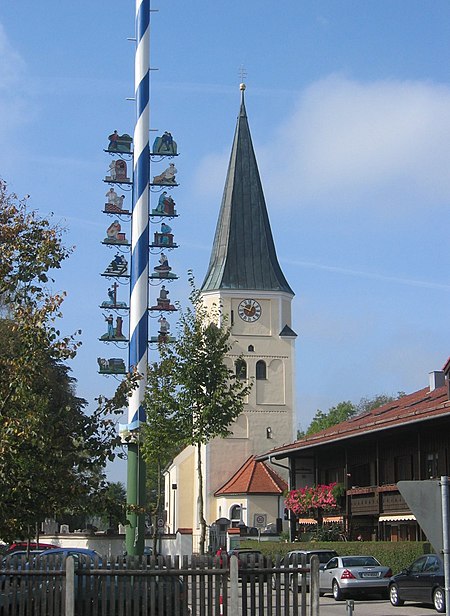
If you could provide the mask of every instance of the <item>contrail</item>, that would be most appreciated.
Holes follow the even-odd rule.
[[[291,265],[313,269],[323,270],[333,272],[340,274],[354,276],[369,279],[391,282],[411,286],[443,290],[450,290],[450,284],[404,278],[392,276],[376,273],[333,266],[320,264],[306,261],[288,260],[284,259],[283,262]]]

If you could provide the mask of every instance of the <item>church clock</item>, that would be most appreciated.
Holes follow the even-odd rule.
[[[239,303],[238,310],[238,314],[240,318],[246,322],[253,322],[259,319],[262,311],[261,306],[256,300],[252,299],[246,299]]]

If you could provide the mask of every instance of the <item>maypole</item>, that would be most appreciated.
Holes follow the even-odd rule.
[[[145,464],[140,454],[140,442],[139,425],[146,420],[143,405],[146,382],[148,358],[148,289],[149,267],[149,190],[150,168],[149,131],[149,98],[150,0],[136,0],[136,34],[135,79],[136,121],[134,136],[134,164],[130,280],[130,327],[129,366],[141,375],[138,387],[134,390],[129,402],[128,415],[128,427],[132,436],[128,443],[127,487],[128,521],[126,532],[126,547],[128,555],[142,555],[144,551],[145,517],[144,513],[145,501]]]

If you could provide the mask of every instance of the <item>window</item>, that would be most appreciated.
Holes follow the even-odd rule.
[[[408,480],[413,480],[412,465],[412,456],[410,455],[396,456],[394,460],[395,472],[395,481]]]
[[[267,376],[266,377],[267,372],[266,367],[266,363],[261,360],[256,363],[256,379],[259,380],[266,380]]]
[[[254,347],[253,345],[249,345],[248,348],[248,352],[254,352]]]
[[[436,452],[426,453],[426,478],[429,479],[438,478],[438,453]]]
[[[240,522],[241,522],[241,509],[240,505],[233,505],[230,510],[230,514],[231,526],[234,528],[238,527]]]
[[[247,365],[245,361],[241,359],[239,359],[239,360],[235,362],[235,367],[236,375],[239,379],[243,380],[247,379]]]

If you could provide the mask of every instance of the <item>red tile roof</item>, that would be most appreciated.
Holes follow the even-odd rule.
[[[286,457],[280,455],[328,443],[359,436],[405,425],[429,420],[438,417],[450,415],[450,407],[448,383],[446,385],[430,392],[429,387],[405,396],[372,410],[353,417],[346,421],[328,428],[312,435],[303,438],[289,445],[284,445],[265,454],[257,456],[258,460],[267,459],[272,456],[277,458]]]
[[[286,482],[264,462],[257,461],[252,455],[231,478],[220,488],[215,492],[215,496],[220,496],[236,494],[282,494],[288,487]]]

